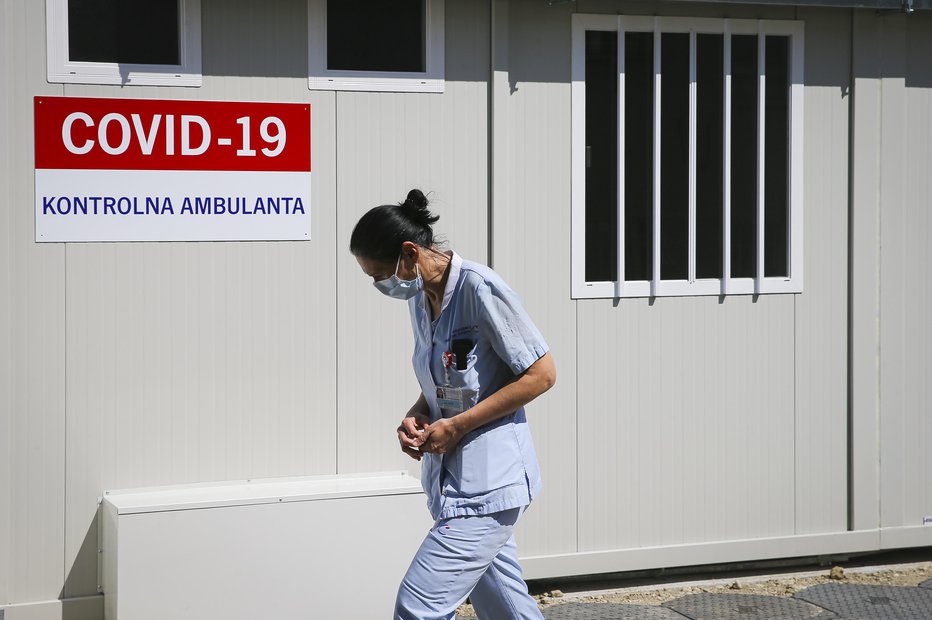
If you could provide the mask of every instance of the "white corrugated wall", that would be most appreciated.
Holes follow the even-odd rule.
[[[929,366],[929,209],[932,126],[932,15],[878,16],[870,11],[586,0],[553,6],[538,0],[497,1],[492,34],[488,2],[446,0],[446,89],[442,95],[308,91],[306,1],[202,0],[204,86],[198,89],[51,85],[46,82],[44,2],[0,2],[0,128],[0,605],[95,596],[97,583],[96,500],[104,488],[418,467],[397,450],[393,431],[418,390],[407,365],[412,346],[405,306],[377,295],[346,249],[357,217],[374,204],[401,200],[413,185],[432,191],[440,229],[461,255],[492,263],[519,293],[553,349],[560,376],[556,387],[528,409],[544,472],[545,490],[520,527],[519,538],[529,577],[932,544],[921,518],[932,514]],[[618,12],[798,19],[806,26],[805,293],[759,297],[592,300],[570,300],[570,13]],[[38,244],[34,243],[32,98],[37,95],[309,102],[312,106],[313,238],[309,243],[188,243]],[[851,361],[852,505],[848,505],[849,336]],[[100,607],[92,597],[72,614],[93,619]]]
[[[853,289],[851,355],[852,427],[854,431],[853,490],[853,524],[856,529],[881,528],[880,541],[884,547],[932,545],[932,528],[922,522],[932,515],[932,485],[928,484],[932,463],[928,450],[932,437],[929,352],[932,336],[926,315],[930,300],[930,262],[929,240],[932,235],[929,167],[932,139],[932,69],[929,64],[932,18],[929,13],[875,15],[866,11],[856,13],[854,34],[861,45],[855,46],[855,123],[852,183],[852,277]]]
[[[58,598],[62,590],[64,567],[65,446],[65,246],[59,244],[35,245],[34,218],[32,115],[33,96],[61,94],[62,88],[46,84],[44,2],[4,2],[2,12],[2,97],[3,131],[0,144],[5,160],[2,183],[3,202],[0,206],[1,278],[7,279],[0,295],[0,303],[8,309],[8,319],[1,328],[9,345],[3,380],[9,385],[0,398],[0,422],[2,449],[0,475],[0,522],[9,524],[0,535],[0,602],[23,602]]]
[[[932,453],[932,392],[930,388],[932,335],[927,311],[932,303],[932,252],[929,248],[932,237],[932,179],[929,174],[932,163],[932,67],[928,61],[932,52],[932,15],[923,13],[915,21],[901,16],[889,17],[881,28],[885,68],[881,78],[880,128],[883,138],[880,153],[880,270],[879,305],[880,327],[880,452],[881,525],[885,528],[904,528],[889,534],[888,539],[922,540],[929,545],[928,526],[921,535],[924,518],[932,518]]]

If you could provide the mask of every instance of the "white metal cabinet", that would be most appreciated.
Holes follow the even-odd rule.
[[[106,492],[101,504],[102,574],[106,620],[145,620],[222,618],[229,620],[264,618],[304,620],[323,618],[365,619],[390,616],[398,584],[431,523],[419,481],[401,472],[231,482]]]

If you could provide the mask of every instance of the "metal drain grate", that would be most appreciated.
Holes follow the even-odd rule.
[[[672,610],[658,606],[602,603],[581,603],[576,602],[556,605],[544,609],[542,613],[546,620],[686,620],[683,616]]]
[[[932,590],[922,588],[910,587],[847,584],[820,584],[798,592],[795,597],[815,604],[835,612],[846,619],[857,620],[929,620],[932,616]]]
[[[798,600],[773,596],[719,593],[702,593],[682,597],[662,604],[693,620],[828,620],[837,616],[814,605]]]

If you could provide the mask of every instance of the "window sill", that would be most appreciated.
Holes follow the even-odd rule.
[[[314,90],[347,91],[392,92],[419,92],[444,93],[444,79],[416,78],[360,77],[313,77],[309,78],[309,89]]]
[[[724,281],[718,279],[698,280],[691,282],[684,280],[666,280],[655,283],[648,281],[636,281],[620,283],[617,287],[615,282],[588,282],[579,287],[573,287],[572,299],[602,299],[668,297],[739,295],[797,293],[802,293],[802,280],[779,277],[762,279],[759,285],[753,278],[736,278]]]
[[[182,66],[169,66],[165,67],[140,65],[122,65],[103,63],[96,65],[85,63],[76,66],[70,63],[60,72],[49,72],[48,77],[49,83],[59,83],[105,85],[156,86],[169,86],[200,87],[202,83],[202,74],[185,72]]]

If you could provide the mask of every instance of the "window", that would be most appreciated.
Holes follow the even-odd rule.
[[[200,0],[148,0],[144,2],[128,2],[124,0],[47,0],[48,78],[50,82],[103,84],[201,86],[200,16]]]
[[[625,297],[802,292],[802,196],[803,28],[801,22],[576,15],[573,22],[572,141],[572,293],[574,298]]]
[[[310,89],[421,92],[442,92],[444,71],[444,0],[308,0],[309,38],[309,85]]]

